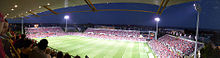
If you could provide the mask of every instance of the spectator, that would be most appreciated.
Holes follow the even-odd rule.
[[[77,55],[73,58],[81,58],[79,57],[81,56]]]
[[[5,58],[6,55],[4,50],[2,42],[2,38],[0,38],[0,58]],[[3,25],[2,21],[0,21],[0,35],[3,27]],[[2,20],[3,17],[0,12],[0,20]]]
[[[57,58],[63,58],[63,54],[60,50],[57,54]]]
[[[89,58],[86,54],[85,58]]]
[[[11,45],[10,44],[10,37],[6,35],[8,34],[6,34],[8,31],[8,22],[3,18],[3,14],[2,16],[0,12],[0,28],[1,32],[0,30],[1,34],[0,32],[1,45],[2,44],[1,48],[2,50],[0,50],[2,52],[0,57],[4,57],[2,58],[9,56],[7,57],[12,58],[12,54],[10,50]],[[3,49],[4,49],[5,50],[3,50]],[[3,52],[4,52],[4,53],[3,54]]]
[[[56,58],[57,53],[53,50],[52,50],[50,55],[51,55],[52,58]]]
[[[30,40],[24,40],[23,45],[22,43],[21,53],[20,54],[21,58],[28,58],[29,56],[29,54],[32,50],[31,46],[32,48],[32,41]]]
[[[46,48],[46,50],[47,58],[51,58],[51,54],[50,56],[51,51],[50,48]]]
[[[71,58],[71,57],[67,52],[64,56],[64,58]]]
[[[45,50],[46,49],[48,45],[48,41],[46,39],[42,39],[37,45],[37,46],[33,48],[33,50],[30,55],[30,58],[47,58],[47,56]]]

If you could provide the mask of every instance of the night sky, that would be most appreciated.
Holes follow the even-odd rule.
[[[70,15],[70,19],[68,21],[69,24],[85,24],[89,23],[98,24],[123,24],[138,25],[155,26],[155,23],[154,18],[157,17],[156,14],[150,13],[137,12],[119,11],[102,11],[98,12],[79,12],[62,14],[47,16],[36,17],[32,17],[28,19],[25,19],[24,23],[57,23],[64,24],[65,22],[64,18],[63,20],[64,15]],[[220,0],[202,0],[199,2],[190,2],[176,5],[170,6],[166,8],[161,16],[160,15],[161,21],[159,22],[159,26],[163,27],[167,26],[172,27],[194,28],[196,27],[196,20],[197,12],[194,8],[193,4],[196,3],[200,3],[201,5],[202,10],[200,16],[200,28],[213,29],[219,29],[220,31]],[[156,12],[159,7],[159,6],[149,4],[131,3],[110,3],[106,4],[95,4],[95,7],[98,9],[121,9],[140,10],[152,11]],[[90,9],[87,5],[83,5],[81,6],[69,7],[67,8],[57,9],[54,11],[59,12],[73,11],[86,10],[90,10]],[[17,23],[21,21],[12,20],[9,20],[10,23]],[[40,14],[38,15],[52,13],[48,11],[47,11],[46,12],[38,13]]]

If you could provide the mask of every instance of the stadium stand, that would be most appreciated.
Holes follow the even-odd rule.
[[[28,38],[42,38],[54,36],[60,36],[69,34],[67,33],[63,33],[65,32],[61,29],[63,28],[57,27],[41,27],[37,28],[26,28],[25,31],[26,29],[26,34]]]
[[[80,34],[81,33],[76,33],[73,35],[85,36],[89,37],[102,38],[107,39],[120,40],[124,40],[139,41],[146,41],[146,39],[144,38],[139,38],[140,34],[140,31],[130,30],[125,30],[113,29],[109,29],[95,28],[88,28],[85,32]]]
[[[164,45],[158,41],[156,40],[152,40],[148,42],[149,46],[152,48],[159,58],[171,58],[172,57],[176,58],[180,58],[181,56],[174,52]]]
[[[161,37],[157,40],[152,40],[148,42],[149,45],[155,52],[159,57],[164,57],[168,58],[172,57],[177,58],[185,56],[192,56],[193,52],[194,52],[195,42],[193,41],[188,40],[183,38],[177,37],[170,35],[167,34]],[[198,49],[200,50],[203,46],[204,48],[204,44],[199,42],[197,43],[198,45]]]
[[[158,41],[159,41],[165,45],[166,45],[172,48],[176,51],[182,53],[182,54],[190,56],[188,55],[190,55],[194,52],[195,42],[181,38],[172,36],[167,34],[168,35],[164,35],[164,36],[159,38]],[[204,45],[202,43],[198,43],[198,47],[200,48]]]

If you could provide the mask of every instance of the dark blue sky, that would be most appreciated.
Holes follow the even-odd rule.
[[[64,15],[70,15],[70,20],[69,18],[68,23],[75,24],[84,24],[88,23],[101,24],[124,24],[139,25],[154,26],[155,24],[154,17],[156,17],[156,15],[151,13],[136,12],[122,11],[102,11],[98,12],[85,12],[69,13],[56,15],[46,16],[36,17],[32,17],[28,19],[25,19],[25,23],[65,23],[65,21],[63,18]],[[196,24],[196,17],[197,13],[193,5],[196,2],[190,2],[182,4],[167,7],[164,11],[162,15],[160,16],[161,20],[159,24],[159,26],[163,26],[180,27],[191,28],[195,28]],[[220,29],[220,4],[220,0],[201,0],[200,2],[202,10],[200,18],[200,26],[201,28],[216,29]],[[159,6],[147,4],[131,3],[112,3],[108,4],[97,4],[94,6],[98,9],[124,9],[137,10],[156,11]],[[84,10],[90,10],[90,8],[86,5],[81,6],[71,7],[54,10],[57,12],[75,11]],[[43,12],[38,15],[52,13],[47,11],[48,12]],[[11,20],[8,22],[21,22],[19,21],[11,21]]]

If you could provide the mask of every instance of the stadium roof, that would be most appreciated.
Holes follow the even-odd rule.
[[[57,9],[64,8],[64,4],[65,0],[1,0],[0,3],[1,7],[0,5],[0,12],[4,13],[6,16],[7,14],[7,18],[14,18],[26,16],[30,15],[34,15],[34,14],[46,11],[48,11],[49,8],[51,10]],[[93,3],[90,5],[94,4],[109,3],[140,3],[156,5],[160,6],[162,1],[164,0],[68,0],[68,7],[79,6],[83,5],[87,5],[86,1]],[[188,2],[193,1],[198,1],[196,0],[170,0],[167,4],[166,6],[170,6],[174,5]],[[117,11],[129,11],[127,10],[114,10]],[[49,5],[48,4],[50,5],[45,8],[43,6]],[[103,11],[107,11],[109,10],[105,10]],[[138,11],[140,10],[136,10],[134,11]],[[130,10],[133,11],[135,10]],[[166,4],[165,2],[164,4]],[[48,9],[46,9],[47,7]]]

